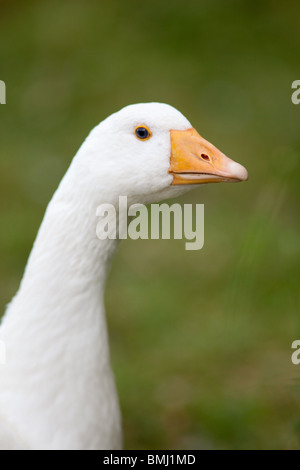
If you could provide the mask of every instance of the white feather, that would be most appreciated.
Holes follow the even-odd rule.
[[[187,188],[170,186],[172,178],[168,173],[170,150],[170,129],[187,129],[192,126],[181,113],[166,104],[150,103],[129,106],[100,123],[90,134],[79,150],[49,205],[30,256],[19,291],[8,307],[0,328],[0,338],[6,345],[6,365],[0,366],[0,449],[12,448],[31,449],[119,449],[122,445],[121,418],[110,360],[103,296],[107,271],[117,244],[115,240],[99,240],[96,236],[96,207],[103,202],[117,205],[119,195],[127,195],[130,203],[147,203],[182,194]],[[134,134],[136,125],[147,125],[154,135],[146,142],[139,141]]]

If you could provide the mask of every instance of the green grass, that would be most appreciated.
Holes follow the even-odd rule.
[[[107,288],[106,299],[113,360],[123,413],[126,448],[157,448],[294,449],[300,447],[300,401],[299,382],[300,368],[291,364],[291,342],[300,337],[300,284],[299,204],[300,158],[299,107],[291,103],[291,82],[299,78],[299,5],[295,2],[264,1],[260,2],[170,0],[145,2],[44,0],[0,2],[0,78],[7,84],[7,104],[0,107],[0,304],[2,312],[17,288],[46,205],[77,149],[91,128],[108,115],[129,103],[148,101],[162,101],[172,104],[185,114],[201,134],[249,169],[249,183],[237,185],[208,185],[195,190],[179,202],[205,203],[205,246],[200,252],[185,252],[184,241],[127,241],[122,244],[114,261]]]

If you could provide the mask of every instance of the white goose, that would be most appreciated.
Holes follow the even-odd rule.
[[[169,105],[158,103],[148,103],[129,106],[110,116],[95,128],[82,145],[49,204],[28,262],[20,288],[7,309],[0,328],[0,338],[6,346],[6,365],[0,365],[0,449],[118,449],[122,447],[121,419],[114,379],[110,364],[108,339],[103,298],[107,269],[117,244],[116,240],[99,240],[96,236],[96,208],[102,203],[111,203],[118,207],[118,195],[127,195],[130,204],[155,202],[182,194],[193,184],[226,181],[239,181],[248,179],[246,169],[228,158],[200,136],[181,113]]]

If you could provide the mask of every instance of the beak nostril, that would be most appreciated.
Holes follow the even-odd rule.
[[[210,161],[210,160],[209,156],[203,153],[202,152],[201,156],[204,160],[209,161]]]

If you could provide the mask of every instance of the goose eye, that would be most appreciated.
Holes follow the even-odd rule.
[[[140,126],[135,129],[135,134],[138,139],[142,140],[146,140],[150,138],[152,134],[148,128],[143,126]]]

